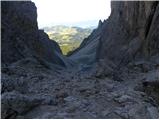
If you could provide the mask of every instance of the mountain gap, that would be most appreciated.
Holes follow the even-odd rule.
[[[59,2],[62,0],[58,1],[57,0],[53,1],[40,2],[36,0],[32,0],[34,1],[37,8],[37,16],[38,27],[43,30],[46,34],[47,33],[50,39],[56,41],[59,45],[63,55],[69,56],[73,51],[79,47],[82,41],[90,35],[92,31],[98,27],[98,21],[101,19],[106,19],[106,16],[110,14],[110,2],[108,2],[104,0],[96,2],[97,0],[95,2],[92,2],[92,5],[89,10],[86,6],[89,6],[89,1],[91,2],[90,0],[86,1],[79,1],[75,2],[72,0],[68,0],[68,2],[64,2],[67,4],[64,6]],[[95,12],[95,8],[93,7],[100,9],[99,6],[102,9],[101,12],[103,12],[103,14],[101,13]],[[80,11],[83,11],[81,7],[83,4],[83,9],[85,9],[85,13]],[[45,13],[41,11],[45,11],[49,15],[43,14]],[[109,4],[104,4],[103,5],[104,1]],[[94,12],[94,14],[93,16],[91,12]],[[102,11],[103,10],[104,10],[108,11],[106,12]],[[77,14],[79,19],[78,21],[77,16]],[[63,6],[63,9],[60,8]],[[59,21],[56,20],[59,19]],[[48,19],[43,19],[46,18]]]
[[[87,28],[75,27],[77,26],[73,27],[62,25],[58,25],[56,26],[42,28],[48,35],[50,39],[51,40],[55,40],[59,45],[63,54],[64,55],[68,56],[71,52],[78,48],[83,40],[84,39],[88,37],[91,33],[95,27],[92,26]]]
[[[50,39],[43,29],[39,29],[37,18],[37,8],[35,3],[31,1],[1,1],[1,33],[1,87],[1,117],[6,118],[27,119],[25,118],[36,119],[63,119],[67,118],[82,119],[114,119],[159,119],[159,1],[111,1],[111,15],[103,21],[100,20],[98,25],[81,43],[78,48],[71,52],[70,52],[68,56],[63,55],[61,48],[58,43]],[[85,4],[81,10],[85,9]]]

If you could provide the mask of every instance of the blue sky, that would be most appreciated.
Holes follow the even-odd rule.
[[[107,18],[110,14],[110,1],[108,0],[32,0],[36,5],[37,6],[38,18],[38,24],[40,28],[43,27],[48,26],[53,24],[56,25],[62,24],[63,25],[78,23],[80,22],[97,20],[97,23],[100,18],[102,20],[107,19]]]

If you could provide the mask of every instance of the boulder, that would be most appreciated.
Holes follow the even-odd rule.
[[[2,113],[1,111],[2,118],[11,118],[17,115],[17,114],[21,114],[28,111],[29,110],[39,104],[40,104],[40,100],[34,99],[33,99],[30,97],[22,94],[16,91],[11,91],[13,92],[4,92],[6,93],[2,94],[1,99],[1,105]]]

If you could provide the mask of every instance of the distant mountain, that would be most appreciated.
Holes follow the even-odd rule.
[[[56,25],[58,26],[46,27],[43,28],[45,32],[49,35],[49,38],[54,40],[58,43],[59,43],[60,46],[62,50],[63,54],[67,55],[68,52],[73,50],[77,48],[80,44],[84,38],[88,37],[91,33],[94,27],[87,28],[73,27],[66,26],[62,25]]]
[[[87,21],[82,21],[69,24],[67,25],[72,26],[77,26],[83,28],[91,28],[89,27],[96,28],[98,25],[98,21],[100,20],[89,20]]]
[[[98,21],[100,20],[96,19],[98,20],[89,20],[85,21],[73,22],[59,23],[55,23],[57,22],[46,24],[45,26],[43,25],[39,25],[40,30],[41,28],[45,28],[47,25],[47,27],[50,26],[57,26],[61,25],[59,26],[63,25],[71,27],[76,26],[76,27],[87,28],[91,28],[89,27],[96,28],[98,25]]]

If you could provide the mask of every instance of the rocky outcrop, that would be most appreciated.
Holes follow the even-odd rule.
[[[32,98],[25,95],[20,94],[19,92],[14,91],[12,92],[7,92],[3,94],[2,95],[2,99],[1,97],[2,103],[1,105],[3,110],[2,111],[2,118],[13,118],[18,114],[24,113],[25,112],[35,106],[39,104],[40,104],[40,100],[32,99]]]
[[[111,1],[111,14],[109,18],[103,22],[99,21],[98,28],[94,30],[90,36],[84,40],[78,49],[74,51],[70,58],[77,61],[82,64],[91,65],[92,69],[93,75],[98,78],[105,78],[106,76],[111,78],[114,80],[121,82],[125,80],[129,78],[123,78],[122,71],[129,69],[125,72],[132,70],[136,70],[138,73],[135,74],[144,74],[144,79],[146,80],[139,79],[140,85],[146,93],[156,101],[159,99],[158,95],[159,83],[157,71],[158,71],[159,61],[158,63],[159,57],[159,1]]]
[[[127,64],[131,61],[135,59],[142,58],[149,58],[158,54],[158,49],[159,37],[158,33],[159,27],[158,29],[159,21],[159,12],[158,14],[159,8],[159,3],[156,1],[145,1],[147,2],[141,1],[137,2],[131,1],[124,1],[126,2],[120,1],[112,1],[111,3],[111,7],[112,11],[110,17],[102,23],[103,22],[99,21],[99,24],[97,29],[93,31],[93,32],[88,38],[83,41],[80,47],[71,56],[71,58],[75,59],[84,59],[85,56],[85,61],[88,61],[88,59],[91,59],[91,54],[94,59],[94,63],[95,62],[101,59],[105,60],[106,64],[111,61],[119,67]],[[85,62],[88,64],[90,63]],[[92,61],[93,63],[93,58]],[[79,61],[82,62],[81,60]]]
[[[7,64],[9,64],[17,61],[18,60],[28,57],[35,57],[46,61],[52,63],[57,64],[62,66],[66,66],[65,63],[65,58],[62,56],[60,48],[56,42],[49,40],[48,35],[41,30],[38,30],[37,23],[37,16],[36,7],[34,3],[29,1],[26,2],[22,1],[12,2],[14,1],[3,1],[2,4],[2,50],[2,65]]]
[[[1,81],[2,85],[1,94],[2,94],[1,103],[2,110],[1,112],[2,118],[14,118],[18,115],[24,114],[30,110],[38,105],[43,104],[50,104],[53,99],[51,98],[47,98],[46,96],[42,97],[42,95],[36,97],[35,94],[31,95],[27,95],[32,88],[36,85],[37,87],[37,82],[32,78],[28,78],[34,75],[39,74],[43,74],[43,68],[45,71],[50,70],[56,71],[58,69],[64,69],[64,67],[69,67],[74,63],[63,56],[59,46],[55,41],[49,39],[48,35],[42,30],[39,30],[37,24],[37,18],[36,7],[34,3],[30,1],[3,1],[1,5],[2,5],[2,27],[1,29],[2,33],[1,50],[2,56],[1,54],[2,62],[2,77]],[[36,79],[39,81],[43,79],[43,77],[37,77]],[[28,70],[28,72],[25,72],[24,69]],[[35,82],[32,85],[31,82]]]
[[[119,1],[120,2],[111,2],[111,15],[108,20],[104,22],[104,26],[107,26],[102,31],[101,39],[103,43],[99,51],[98,58],[108,60],[108,59],[118,65],[124,65],[128,63],[128,62],[137,58],[143,58],[148,57],[148,58],[157,54],[158,54],[158,49],[159,37],[158,33],[159,27],[158,29],[159,21],[159,15],[158,10],[159,12],[159,6],[158,2],[154,1],[154,2],[150,1],[144,2],[145,1],[135,2],[126,2],[128,1],[123,2]]]

